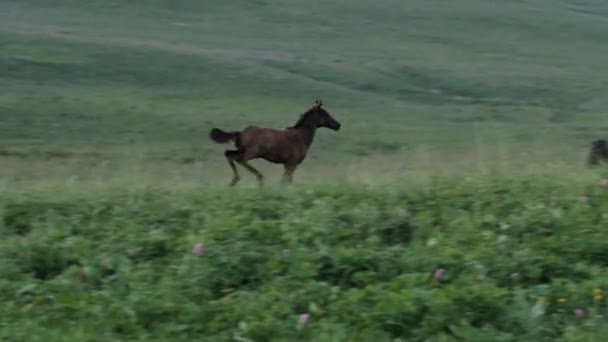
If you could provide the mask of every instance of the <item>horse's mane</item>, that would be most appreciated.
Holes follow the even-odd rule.
[[[313,112],[313,111],[314,110],[310,109],[304,113],[300,115],[300,117],[296,123],[293,126],[287,127],[292,129],[295,128],[299,128],[303,127],[305,123]]]

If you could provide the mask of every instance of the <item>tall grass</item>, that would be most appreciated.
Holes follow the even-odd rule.
[[[90,193],[52,189],[6,194],[0,198],[2,240],[0,247],[3,328],[1,333],[4,338],[21,339],[33,336],[55,340],[92,339],[183,339],[203,336],[211,340],[357,340],[375,337],[380,340],[487,339],[521,340],[595,338],[606,337],[605,298],[593,289],[607,290],[608,279],[605,275],[605,207],[608,202],[608,189],[597,182],[565,181],[562,177],[492,175],[458,179],[435,178],[425,186],[416,188],[388,184],[371,186],[355,185],[296,186],[288,189],[230,189],[219,187],[197,189],[119,187]],[[300,314],[310,314],[310,324],[298,328]],[[191,254],[196,242],[205,245],[202,255]],[[433,281],[432,273],[441,267],[445,273]]]

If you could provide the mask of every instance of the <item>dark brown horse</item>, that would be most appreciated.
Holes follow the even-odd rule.
[[[591,167],[596,166],[600,161],[607,162],[608,160],[608,142],[604,139],[597,139],[592,142],[591,145],[588,156],[588,166]]]
[[[224,153],[233,172],[233,178],[230,185],[234,186],[240,179],[235,162],[239,164],[256,176],[260,186],[263,185],[264,176],[257,170],[248,164],[249,160],[260,158],[276,164],[282,164],[285,169],[281,183],[291,183],[296,168],[306,158],[307,152],[314,138],[317,128],[326,127],[335,131],[339,130],[341,126],[322,106],[322,101],[317,100],[314,106],[302,115],[295,125],[282,130],[250,126],[241,131],[227,132],[214,127],[210,132],[210,138],[217,143],[226,143],[230,141],[234,142],[236,150],[228,150]]]

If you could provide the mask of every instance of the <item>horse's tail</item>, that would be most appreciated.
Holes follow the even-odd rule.
[[[212,128],[210,132],[209,136],[211,140],[217,143],[226,143],[232,140],[236,142],[240,135],[240,132],[227,132],[217,128]]]

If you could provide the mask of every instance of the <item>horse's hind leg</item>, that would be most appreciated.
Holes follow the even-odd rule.
[[[260,172],[256,169],[250,165],[248,164],[247,159],[244,158],[243,154],[239,154],[237,158],[236,159],[237,163],[238,163],[250,172],[254,174],[256,176],[259,186],[262,186],[264,182],[264,177],[261,172]]]
[[[239,151],[230,150],[226,150],[225,153],[226,158],[233,172],[233,178],[230,184],[230,186],[234,186],[235,185],[239,182],[240,178],[236,165],[234,161],[237,156],[239,155]]]

